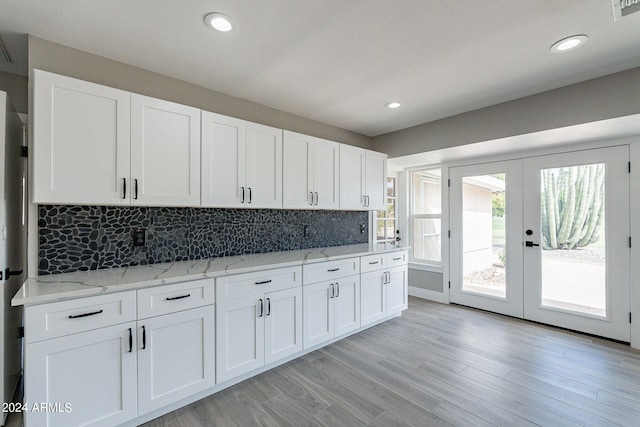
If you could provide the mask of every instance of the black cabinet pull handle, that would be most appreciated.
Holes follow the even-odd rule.
[[[138,179],[134,179],[134,199],[137,200],[138,198]]]
[[[266,316],[269,316],[271,313],[270,298],[266,298],[267,304],[267,311]]]
[[[68,318],[73,319],[77,318],[81,318],[90,316],[97,315],[103,313],[103,311],[102,309],[94,312],[93,312],[76,315],[69,315]]]
[[[174,297],[166,297],[166,300],[169,301],[182,299],[187,298],[191,296],[190,294],[185,294],[187,295],[183,295]]]
[[[397,257],[399,258],[393,258],[394,261],[401,260],[402,260],[402,257]]]
[[[326,271],[331,272],[335,272],[340,270],[340,268],[335,268],[333,269],[329,269]]]
[[[330,295],[330,299],[333,299],[335,296],[335,287],[333,283],[331,284],[330,285],[331,292]]]
[[[369,262],[369,265],[374,265],[379,263],[379,261],[375,261],[373,262]]]
[[[126,183],[126,178],[123,178],[123,194],[122,198],[125,199],[126,199],[127,188]]]
[[[142,349],[146,349],[146,330],[144,324],[142,327],[142,338],[143,344]]]
[[[335,285],[337,289],[336,296],[336,298],[338,298],[340,293],[340,289],[339,284],[337,281]]]
[[[259,298],[260,308],[259,312],[258,317],[263,317],[264,311],[263,300]]]
[[[267,284],[267,283],[271,283],[273,281],[270,279],[268,280],[256,282],[254,282],[256,285]]]
[[[129,334],[129,353],[131,353],[132,352],[133,344],[132,328],[128,328]]]
[[[245,187],[241,187],[242,193],[242,199],[241,203],[245,203]]]
[[[248,187],[249,193],[249,199],[248,204],[251,204],[252,200],[252,188],[250,187]]]

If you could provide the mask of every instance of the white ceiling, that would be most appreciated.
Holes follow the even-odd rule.
[[[640,12],[614,22],[611,0],[536,0],[446,1],[424,0],[111,0],[1,0],[0,5],[0,31],[32,35],[154,71],[235,96],[363,134],[374,136],[596,77],[640,66]],[[212,11],[224,12],[237,20],[240,29],[232,34],[216,34],[203,25],[203,16]],[[557,40],[573,34],[589,34],[589,42],[582,48],[563,54],[552,54],[548,48]],[[401,109],[387,110],[382,106],[392,99],[404,103]]]

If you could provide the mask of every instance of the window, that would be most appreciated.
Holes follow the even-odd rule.
[[[442,242],[441,237],[442,215],[441,172],[440,168],[410,172],[410,179],[411,185],[410,189],[411,195],[410,211],[411,261],[440,266],[442,261],[441,252]]]
[[[396,240],[397,227],[396,212],[396,178],[388,177],[387,180],[387,209],[377,211],[376,220],[376,231],[377,229],[376,240],[377,243],[394,243]]]

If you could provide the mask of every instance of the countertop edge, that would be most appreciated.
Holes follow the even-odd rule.
[[[323,262],[370,255],[408,250],[410,247],[388,247],[365,250],[358,248],[354,252],[330,255],[323,252],[349,248],[345,246],[337,246],[304,250],[207,259],[130,267],[42,276],[27,279],[11,301],[11,306],[30,306],[105,294],[192,281],[287,267],[301,266]],[[187,267],[212,263],[219,264],[213,268],[209,266],[200,272],[177,274],[172,273],[165,277],[161,277],[172,269],[180,270]],[[115,277],[125,282],[104,285],[84,283],[73,276],[86,276],[91,280],[98,280],[103,276],[105,280]],[[128,272],[150,272],[158,269],[157,277],[138,279],[124,279]],[[298,259],[270,262],[244,259],[254,257],[280,257],[289,255]],[[52,288],[42,292],[29,292],[29,288]]]

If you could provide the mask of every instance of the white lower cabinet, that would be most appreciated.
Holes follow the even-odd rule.
[[[138,414],[140,415],[162,407],[214,386],[215,382],[214,319],[214,306],[207,306],[137,321],[138,338],[137,342],[138,384]]]
[[[332,281],[327,281],[303,286],[304,348],[309,348],[350,332],[360,327],[360,276],[351,276]]]
[[[25,412],[25,425],[29,427],[33,426],[62,427],[86,425],[111,427],[137,417],[137,364],[135,346],[135,321],[117,325],[30,344],[26,345],[25,358],[25,401],[29,406],[29,410]],[[33,405],[37,405],[36,411]]]
[[[297,286],[293,288],[228,301],[217,304],[216,321],[216,362],[216,375],[218,384],[271,363],[298,352],[302,350],[302,289]]]
[[[361,270],[366,271],[377,267],[392,266],[394,267],[370,271],[361,275],[361,325],[365,326],[395,315],[408,308],[408,267],[406,263],[406,252],[396,252],[376,256],[375,260],[373,256],[361,257]]]
[[[256,272],[191,281],[25,307],[25,401],[29,406],[25,414],[25,427],[56,426],[112,426],[146,420],[178,402],[204,392],[214,392],[229,380],[264,370],[266,366],[300,354],[303,350],[318,346],[399,313],[407,307],[407,252],[394,252],[263,270]]]

